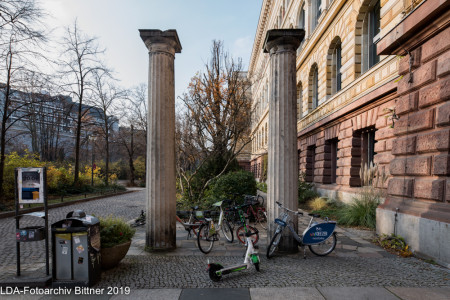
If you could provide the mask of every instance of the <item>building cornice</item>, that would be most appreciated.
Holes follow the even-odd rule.
[[[268,21],[270,13],[271,12],[270,7],[272,6],[273,0],[264,0],[262,5],[261,10],[254,42],[248,70],[249,70],[249,74],[253,74],[254,72],[257,56],[260,55],[265,31]]]

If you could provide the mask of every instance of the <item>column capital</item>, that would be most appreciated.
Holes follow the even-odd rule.
[[[293,51],[296,51],[304,37],[305,33],[304,29],[271,29],[273,30],[268,30],[265,39],[263,48],[265,53],[269,53],[274,46],[285,46],[292,47]]]
[[[170,52],[171,54],[180,53],[182,48],[179,39],[178,35],[176,30],[172,29],[163,31],[156,29],[139,29],[140,35],[145,44],[150,52],[157,52],[161,51],[166,52]]]

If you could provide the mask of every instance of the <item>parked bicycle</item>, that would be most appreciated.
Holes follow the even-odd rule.
[[[205,222],[201,225],[198,231],[197,238],[197,243],[200,251],[206,254],[210,252],[213,247],[215,241],[219,240],[220,236],[218,231],[222,232],[228,242],[232,243],[234,239],[233,231],[228,221],[225,217],[224,211],[222,207],[224,201],[220,201],[213,204],[213,206],[218,207],[220,211],[219,217],[217,225],[212,218],[205,218]]]
[[[323,223],[313,222],[314,218],[319,218],[321,215],[313,214],[309,214],[311,218],[309,223],[303,234],[299,236],[291,225],[289,212],[297,215],[303,215],[303,212],[293,211],[281,205],[281,203],[277,202],[275,203],[283,210],[280,214],[279,218],[275,218],[275,223],[278,225],[274,235],[271,240],[267,249],[266,257],[270,258],[274,256],[275,252],[279,245],[282,238],[282,233],[285,228],[288,227],[299,246],[304,248],[304,258],[306,258],[306,247],[307,245],[311,252],[319,256],[325,256],[331,253],[335,249],[337,241],[336,233],[334,232],[336,224],[336,221],[329,221],[327,217]]]
[[[247,232],[248,232],[252,233],[251,237],[253,244],[256,244],[259,240],[259,232],[255,227],[248,225],[248,215],[242,210],[249,207],[251,205],[249,204],[244,204],[242,205],[238,205],[231,209],[237,212],[240,220],[240,225],[236,230],[236,236],[241,244],[246,244],[246,239],[245,237]]]
[[[255,224],[259,223],[263,229],[267,229],[267,214],[263,205],[264,205],[264,198],[260,195],[255,196],[249,195],[244,195],[244,204],[249,204],[249,205],[246,212],[249,217],[249,219],[254,220]]]
[[[189,212],[183,211],[177,211],[176,218],[176,219],[185,229],[188,233],[187,238],[188,239],[193,236],[197,236],[198,230],[203,223],[205,222],[204,215],[202,211],[198,211],[199,206],[193,206]]]

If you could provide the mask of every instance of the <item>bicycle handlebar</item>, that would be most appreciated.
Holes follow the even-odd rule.
[[[281,208],[285,209],[285,210],[293,213],[299,215],[303,215],[303,212],[300,212],[296,211],[298,212],[289,209],[283,206],[280,202],[276,201],[276,204]]]

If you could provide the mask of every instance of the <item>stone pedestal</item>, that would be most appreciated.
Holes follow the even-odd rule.
[[[148,107],[147,160],[147,177],[146,181],[147,191],[147,220],[146,245],[149,249],[156,250],[172,249],[176,247],[176,182],[175,159],[175,100],[174,77],[174,65],[175,53],[181,53],[181,45],[176,30],[139,30],[141,37],[149,51]]]
[[[304,29],[274,29],[267,32],[264,45],[264,51],[270,53],[271,78],[269,100],[269,137],[268,160],[268,202],[269,238],[272,237],[276,227],[273,221],[279,214],[279,209],[275,202],[278,201],[291,210],[298,211],[298,171],[296,97],[296,51],[304,36]],[[290,232],[286,229],[279,251],[295,252],[298,248]],[[293,223],[297,231],[297,217],[292,215]]]

